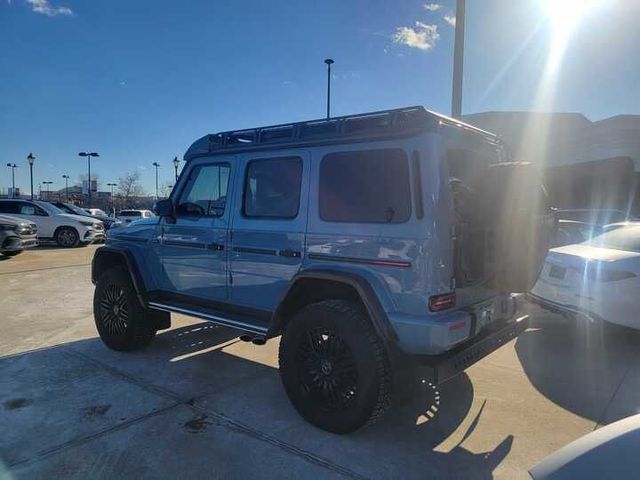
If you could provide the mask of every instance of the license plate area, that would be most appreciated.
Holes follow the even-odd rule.
[[[556,279],[561,280],[565,279],[567,269],[565,267],[561,267],[556,265],[551,265],[549,272],[549,276]]]
[[[493,302],[491,302],[482,305],[474,309],[474,313],[476,320],[476,333],[481,331],[493,322],[495,318],[495,310]]]

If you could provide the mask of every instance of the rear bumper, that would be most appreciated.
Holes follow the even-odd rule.
[[[433,379],[435,384],[442,383],[458,374],[499,348],[506,343],[520,335],[529,325],[529,315],[524,315],[513,321],[501,322],[465,343],[445,354],[434,356],[423,356],[422,361],[433,368]]]
[[[521,306],[522,300],[520,294],[501,294],[472,305],[463,308],[430,315],[410,315],[394,313],[387,313],[391,325],[396,333],[400,350],[406,354],[413,355],[439,355],[447,353],[462,344],[471,341],[486,330],[493,329],[494,325],[515,318]]]
[[[601,321],[602,319],[599,315],[587,310],[579,308],[575,306],[558,303],[551,301],[531,293],[526,294],[527,300],[547,311],[565,316],[581,316],[593,321]]]

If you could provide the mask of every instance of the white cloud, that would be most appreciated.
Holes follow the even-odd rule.
[[[31,4],[32,11],[38,13],[53,17],[53,16],[64,15],[68,16],[73,14],[72,10],[67,7],[57,6],[53,6],[49,4],[49,0],[25,0],[30,6]]]
[[[454,15],[445,15],[444,18],[445,21],[451,26],[455,27],[456,25],[456,16]]]
[[[424,8],[428,11],[434,12],[442,8],[442,5],[437,3],[429,3],[424,5]]]
[[[437,42],[440,36],[437,30],[437,25],[430,25],[417,21],[414,28],[410,27],[399,27],[393,37],[393,42],[426,51],[432,50]]]

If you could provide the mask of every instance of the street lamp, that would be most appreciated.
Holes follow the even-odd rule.
[[[462,115],[462,100],[463,78],[464,50],[465,22],[465,8],[466,0],[456,0],[455,36],[454,51],[454,59],[452,83],[452,100],[451,113],[452,117],[460,119]]]
[[[46,199],[47,201],[50,200],[50,194],[49,185],[53,184],[53,182],[51,181],[42,181],[42,184],[46,185]]]
[[[330,89],[331,85],[331,66],[334,62],[334,60],[329,58],[328,58],[324,60],[324,62],[327,66],[327,114],[326,116],[328,120],[330,117],[330,99],[331,91]]]
[[[153,162],[153,164],[152,164],[155,168],[155,196],[156,202],[158,199],[158,169],[160,165],[158,162]]]
[[[174,166],[175,174],[175,182],[177,182],[178,178],[178,170],[179,162],[180,162],[177,156],[175,156],[172,162]]]
[[[30,169],[30,190],[31,200],[35,199],[34,198],[33,187],[33,166],[36,158],[31,152],[27,157]]]
[[[12,169],[12,191],[11,198],[15,198],[15,168],[17,168],[17,165],[14,163],[7,163],[6,166]]]
[[[65,174],[61,177],[65,179],[65,193],[66,201],[69,202],[68,182],[68,181],[70,177],[69,176]]]
[[[114,187],[118,185],[115,183],[107,183],[107,186],[111,187],[111,209],[113,214],[115,212],[114,195]]]
[[[88,208],[91,208],[92,204],[91,203],[91,194],[92,196],[91,187],[91,157],[99,157],[99,154],[96,152],[81,152],[77,154],[82,157],[87,157],[88,163]]]

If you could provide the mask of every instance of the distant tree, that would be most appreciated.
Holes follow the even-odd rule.
[[[142,197],[145,193],[140,181],[140,175],[138,171],[133,171],[126,174],[118,179],[118,184],[117,191],[125,209],[133,199],[137,197]]]

